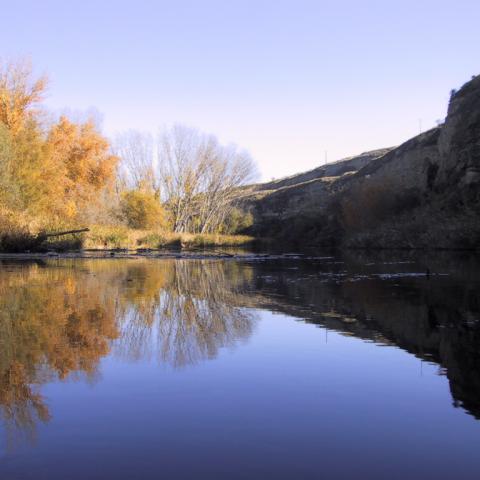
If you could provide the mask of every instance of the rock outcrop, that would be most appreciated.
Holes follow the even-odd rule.
[[[278,238],[304,245],[386,248],[476,248],[480,243],[480,76],[473,78],[457,92],[452,91],[447,117],[444,124],[421,134],[394,148],[372,151],[287,178],[254,186],[253,193],[244,201],[255,217],[253,232],[258,235]]]

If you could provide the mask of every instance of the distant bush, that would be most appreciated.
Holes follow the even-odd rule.
[[[243,232],[247,229],[252,226],[254,221],[253,216],[250,212],[246,212],[239,208],[233,208],[230,214],[226,219],[223,224],[221,229],[222,233],[229,234],[234,234],[238,233]]]
[[[181,234],[176,234],[168,232],[148,232],[147,234],[141,237],[137,241],[137,245],[140,247],[153,248],[176,247],[181,247]]]
[[[127,248],[129,245],[129,229],[124,226],[105,226],[95,225],[90,228],[90,232],[86,236],[85,243],[85,247],[90,248]]]
[[[152,193],[139,190],[130,190],[123,194],[120,207],[122,215],[129,227],[140,230],[166,226],[166,214],[155,195]]]
[[[70,235],[56,239],[49,239],[41,245],[41,250],[52,250],[60,252],[63,252],[82,249],[84,244],[84,235],[74,234],[76,235]]]

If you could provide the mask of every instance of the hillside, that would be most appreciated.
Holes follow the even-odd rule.
[[[249,208],[253,208],[255,222],[254,227],[256,234],[268,235],[268,231],[277,233],[278,229],[282,228],[283,222],[293,217],[298,218],[306,218],[313,222],[323,204],[332,195],[332,185],[339,179],[353,174],[374,160],[381,157],[392,149],[384,148],[369,152],[365,152],[357,156],[345,158],[336,162],[319,167],[313,170],[270,182],[255,185],[247,203]]]
[[[387,153],[392,148],[384,148],[345,158],[338,161],[326,164],[309,171],[294,175],[284,178],[256,185],[256,190],[277,190],[284,187],[294,186],[317,179],[327,177],[338,177],[347,173],[352,173],[367,165],[370,161]]]
[[[253,186],[253,192],[245,199],[244,206],[252,212],[254,217],[252,232],[259,235],[295,243],[299,245],[372,248],[478,248],[480,236],[480,77],[474,77],[457,92],[452,92],[446,119],[444,124],[412,138],[398,147],[371,151],[286,178]]]

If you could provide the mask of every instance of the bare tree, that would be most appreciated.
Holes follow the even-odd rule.
[[[194,129],[178,125],[160,135],[158,151],[158,168],[167,207],[171,214],[174,231],[208,233],[216,232],[229,214],[235,203],[246,192],[239,188],[252,179],[255,173],[255,166],[250,156],[233,145],[221,146],[215,136],[203,134]]]
[[[158,178],[154,163],[154,145],[153,138],[150,134],[140,132],[133,130],[129,130],[116,136],[113,149],[115,154],[120,158],[119,173],[122,182],[127,188],[134,189],[147,189],[154,192],[158,197],[160,193],[160,182]]]

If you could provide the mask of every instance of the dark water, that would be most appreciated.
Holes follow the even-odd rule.
[[[419,260],[403,256],[290,259],[273,261],[121,260],[53,260],[45,262],[3,262],[0,266],[0,479],[6,479],[294,479],[344,478],[387,479],[480,479],[480,264],[473,258],[433,255]]]

